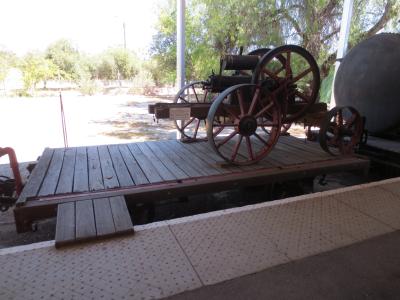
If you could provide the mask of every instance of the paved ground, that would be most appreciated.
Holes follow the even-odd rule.
[[[325,299],[400,299],[400,230],[392,233],[343,248],[274,267],[258,273],[245,276],[214,285],[205,287],[168,298],[170,300],[196,300],[205,299],[209,300],[238,299]]]

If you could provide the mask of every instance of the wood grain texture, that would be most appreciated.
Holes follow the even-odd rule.
[[[147,184],[149,181],[138,163],[135,158],[134,158],[127,145],[119,145],[118,147],[122,157],[133,180],[135,185]]]
[[[111,158],[113,163],[114,169],[118,179],[118,181],[121,187],[125,187],[134,185],[134,183],[129,172],[120,152],[119,149],[118,145],[109,145],[108,147]]]
[[[111,210],[109,198],[100,198],[96,199],[93,199],[93,203],[95,219],[97,236],[105,236],[114,234],[116,232],[114,224],[113,216]]]
[[[124,197],[120,196],[115,196],[117,197],[111,197],[109,198],[111,209],[113,216],[115,228],[117,232],[124,232],[133,231],[133,226],[132,222]]]
[[[67,148],[65,151],[63,163],[58,183],[56,191],[56,194],[64,193],[68,193],[72,192],[73,188],[73,184],[74,174],[75,164],[76,148]]]
[[[98,146],[99,157],[100,161],[101,169],[103,177],[104,187],[106,189],[111,188],[115,188],[120,186],[118,180],[110,154],[106,145],[101,145],[103,146]]]
[[[16,205],[19,206],[23,205],[28,197],[32,197],[36,196],[39,190],[43,180],[46,174],[51,160],[54,152],[54,149],[46,148],[43,153],[37,164],[31,174],[28,181],[24,187],[23,190],[18,199]]]
[[[86,240],[94,237],[97,235],[96,230],[94,212],[93,206],[93,202],[90,198],[89,200],[76,201],[75,205],[76,213],[76,240]]]
[[[100,190],[104,189],[103,177],[102,173],[100,160],[98,151],[97,147],[92,146],[94,147],[87,147],[88,163],[89,185],[89,190],[91,191]]]
[[[58,205],[57,212],[57,222],[56,226],[55,245],[57,248],[62,245],[75,241],[75,202],[69,202]]]
[[[76,150],[76,155],[74,172],[74,176],[73,191],[76,192],[84,192],[89,191],[89,181],[88,158],[87,151],[86,147],[78,147]]]
[[[162,177],[160,175],[157,170],[154,166],[152,162],[146,157],[138,147],[136,144],[128,144],[128,147],[137,162],[140,166],[141,170],[143,170],[143,171],[150,183],[154,183],[163,181]]]

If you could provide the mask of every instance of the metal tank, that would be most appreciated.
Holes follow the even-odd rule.
[[[366,128],[370,133],[377,134],[385,132],[400,126],[400,34],[383,33],[374,36],[363,41],[351,49],[344,58],[337,72],[334,85],[334,91],[337,106],[354,106],[366,119]]]

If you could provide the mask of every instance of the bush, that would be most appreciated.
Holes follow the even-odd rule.
[[[133,94],[135,94],[154,95],[154,91],[156,86],[153,78],[151,73],[147,70],[143,68],[141,68],[138,73],[134,78],[132,81],[132,85],[128,93]]]
[[[89,96],[91,96],[101,92],[101,88],[97,83],[97,82],[93,80],[88,79],[86,80],[81,80],[79,84],[79,91],[80,91],[82,95]]]

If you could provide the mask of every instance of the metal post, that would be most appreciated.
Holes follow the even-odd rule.
[[[336,60],[335,65],[335,69],[333,77],[331,97],[330,106],[332,108],[336,106],[336,103],[334,95],[334,85],[335,77],[341,61],[345,55],[347,51],[350,28],[352,18],[353,8],[353,0],[344,0],[342,17],[341,22],[341,26],[339,36],[338,46]]]
[[[185,83],[185,16],[184,18],[185,12],[185,0],[177,0],[177,21],[176,19],[177,27],[177,78],[176,80],[177,90],[181,89]],[[179,131],[177,131],[177,138],[180,139],[181,135]],[[177,121],[180,122],[182,121]]]
[[[124,21],[123,24],[123,30],[124,44],[124,49],[126,49],[126,25]]]

